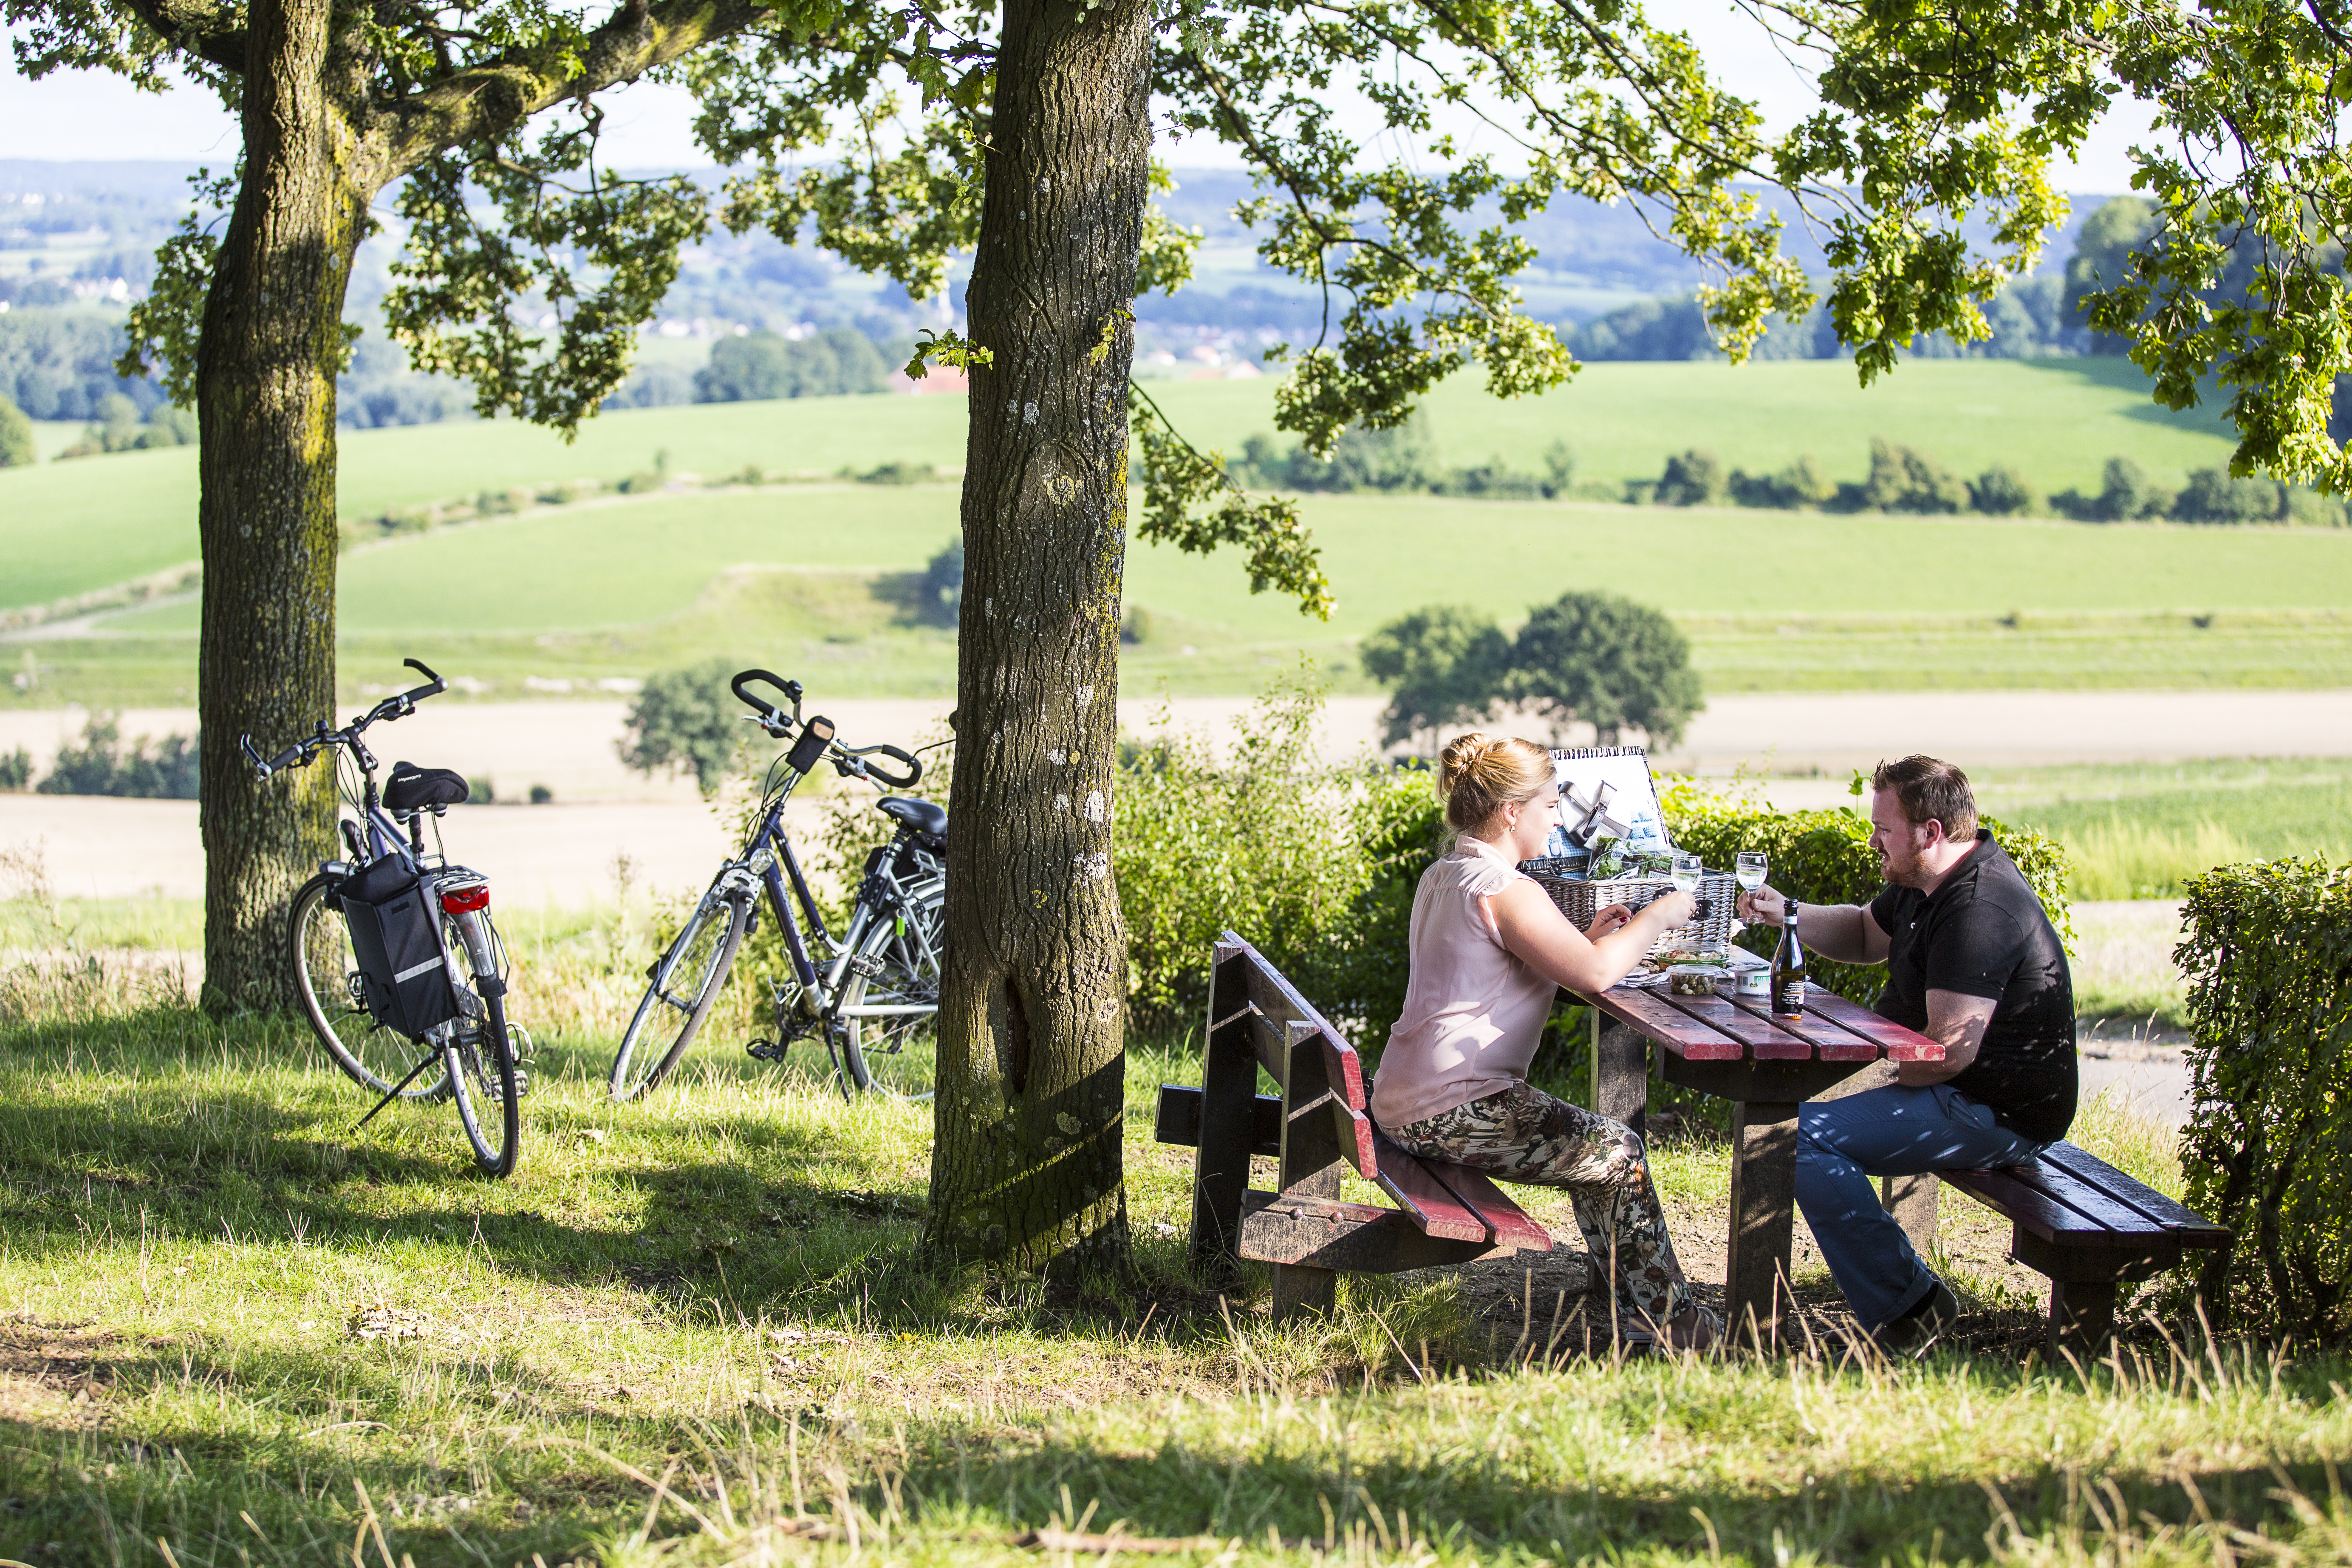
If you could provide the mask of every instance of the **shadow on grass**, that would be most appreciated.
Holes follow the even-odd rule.
[[[811,1482],[811,1507],[839,1521],[854,1507],[868,1542],[956,1556],[957,1545],[1070,1523],[1075,1510],[1133,1536],[1215,1538],[1311,1550],[1369,1542],[1433,1545],[1462,1560],[1923,1564],[2011,1560],[2131,1561],[2108,1536],[2187,1530],[2201,1519],[2252,1531],[2291,1522],[2294,1492],[2325,1500],[2332,1483],[2324,1465],[2129,1468],[2047,1463],[1977,1477],[1833,1468],[1802,1440],[1737,1475],[1661,1475],[1654,1484],[1596,1483],[1576,1454],[1545,1450],[1533,1431],[1504,1414],[1491,1432],[1404,1458],[1370,1452],[1409,1396],[1370,1394],[1323,1401],[1321,1418],[1252,1442],[1265,1411],[1234,1411],[1234,1433],[1171,1431],[1153,1441],[1074,1439],[1043,1428],[933,1419],[863,1447],[855,1429],[766,1421],[668,1432],[655,1450],[730,1483],[739,1510],[789,1513],[788,1455],[835,1483]],[[348,1556],[365,1489],[394,1563],[559,1563],[645,1519],[651,1487],[592,1451],[622,1446],[611,1423],[579,1438],[477,1428],[445,1464],[372,1461],[338,1437],[334,1407],[320,1407],[320,1430],[260,1438],[194,1422],[145,1428],[132,1440],[0,1417],[0,1554],[57,1567],[160,1560],[152,1542],[168,1539],[176,1563],[305,1563]],[[1606,1392],[1596,1414],[1631,1438],[1686,1417],[1645,1384]],[[696,1524],[677,1507],[661,1511],[657,1535],[695,1535]],[[689,1479],[677,1491],[718,1515],[709,1479]],[[769,1500],[760,1510],[743,1483],[757,1469]],[[286,1376],[321,1375],[295,1358]]]

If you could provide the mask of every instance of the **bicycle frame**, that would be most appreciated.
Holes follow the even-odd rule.
[[[739,867],[757,875],[780,929],[800,987],[818,1000],[820,1014],[829,1018],[919,1016],[937,1011],[924,1004],[864,1004],[851,1009],[831,1005],[841,993],[860,942],[882,907],[862,889],[849,924],[839,939],[835,938],[817,906],[782,820],[784,807],[799,780],[794,775],[767,808]],[[903,903],[904,893],[888,864],[897,857],[885,851],[887,858],[868,873],[885,878],[884,895],[892,907]],[[800,921],[793,917],[795,902],[807,925],[831,952],[832,961],[820,974]],[[927,933],[913,926],[911,931],[928,958],[937,961]],[[891,841],[893,849],[903,840],[903,834]]]

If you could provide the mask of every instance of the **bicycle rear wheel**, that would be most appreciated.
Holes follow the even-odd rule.
[[[750,904],[705,899],[654,967],[647,989],[624,1035],[609,1076],[608,1097],[616,1102],[639,1099],[667,1080],[701,1028],[730,970],[749,921]]]
[[[363,1006],[357,961],[343,915],[325,901],[337,879],[321,873],[299,888],[290,906],[289,958],[295,994],[315,1035],[337,1067],[356,1082],[380,1095],[390,1092],[431,1048],[381,1026]],[[431,1099],[446,1091],[448,1073],[428,1068],[401,1092],[408,1100]]]
[[[934,1038],[944,951],[944,883],[936,880],[907,887],[903,919],[878,920],[862,942],[843,988],[838,1032],[845,1089],[862,1092],[872,1086],[871,1057],[900,1053],[909,1043]]]
[[[505,1177],[514,1168],[519,1150],[520,1116],[515,1062],[500,994],[483,995],[485,1016],[462,1019],[444,1050],[448,1079],[463,1127],[481,1170],[494,1177]]]

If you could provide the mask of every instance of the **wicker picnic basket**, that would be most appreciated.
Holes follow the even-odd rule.
[[[1570,873],[1582,871],[1582,858],[1528,860],[1518,868],[1539,884],[1565,915],[1581,930],[1589,925],[1600,909],[1621,902],[1637,911],[1675,888],[1671,877],[1638,876],[1592,881]],[[1736,911],[1737,882],[1731,875],[1710,870],[1703,873],[1697,895],[1703,912],[1701,918],[1662,933],[1652,952],[1680,949],[1718,952],[1729,949]]]

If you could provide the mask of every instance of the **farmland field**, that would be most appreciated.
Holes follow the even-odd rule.
[[[2187,879],[2212,866],[2290,856],[2317,857],[2337,864],[2352,859],[2352,768],[2341,760],[2288,760],[1994,771],[1974,781],[1981,805],[1995,815],[2039,828],[2066,842],[2074,868],[2069,889],[2077,899],[2178,898]]]
[[[1589,366],[1570,386],[1543,398],[1498,405],[1469,376],[1447,384],[1428,403],[1432,427],[1447,461],[1471,465],[1500,456],[1519,468],[1539,468],[1544,449],[1563,439],[1578,451],[1581,475],[1609,480],[1656,476],[1665,453],[1704,445],[1734,464],[1775,468],[1811,451],[1838,478],[1860,478],[1874,434],[1918,445],[1964,473],[2007,461],[2045,488],[2095,487],[2108,455],[2128,454],[2167,482],[2226,459],[2231,445],[2210,416],[2156,408],[2127,363],[2084,361],[1919,361],[1864,394],[1847,366],[1822,361],[1755,365],[1615,363]],[[572,447],[551,432],[510,422],[456,423],[342,434],[339,452],[341,510],[348,517],[506,487],[590,477],[611,479],[646,469],[665,451],[674,470],[716,476],[755,463],[772,471],[830,473],[897,460],[955,468],[963,462],[965,400],[947,395],[909,398],[831,398],[648,409],[609,414],[587,423]],[[184,447],[0,473],[0,608],[49,602],[194,560],[195,453]],[[1196,443],[1234,450],[1253,432],[1271,433],[1273,381],[1156,383],[1153,394]]]
[[[1244,590],[1237,560],[1139,547],[1130,553],[1127,601],[1145,613],[1123,661],[1129,683],[1190,694],[1250,690],[1305,652],[1353,689],[1352,641],[1387,618],[1433,602],[1469,603],[1510,623],[1572,585],[1624,587],[1679,618],[1710,690],[2352,685],[2352,531],[2229,530],[1475,501],[1423,496],[1338,496],[1304,500],[1340,604],[1328,625]],[[953,635],[908,616],[908,579],[958,528],[954,485],[863,486],[831,480],[752,487],[716,484],[554,508],[373,544],[344,557],[339,617],[347,667],[383,665],[429,647],[490,691],[521,695],[529,680],[631,678],[710,653],[751,653],[823,667],[844,692],[929,694],[952,687]],[[1550,441],[1570,439],[1587,474],[1653,474],[1664,451],[1697,441],[1758,467],[1815,450],[1838,472],[1859,472],[1873,431],[1918,442],[1963,470],[2005,459],[2053,483],[2092,484],[2105,452],[2126,451],[2168,478],[2227,454],[2210,425],[2155,410],[2105,362],[1935,362],[1908,365],[1863,403],[1839,365],[1601,365],[1554,397],[1506,406],[1459,380],[1431,400],[1431,421],[1449,460],[1538,465]],[[961,456],[965,403],[949,395],[702,405],[620,413],[589,423],[576,446],[511,422],[462,423],[345,435],[340,464],[346,517],[583,477],[609,480],[656,468],[715,481],[752,466],[810,479],[894,461],[952,469]],[[192,561],[194,452],[183,448],[37,467],[0,477],[0,606],[52,604]],[[13,679],[0,702],[172,703],[192,689],[196,605],[185,598],[54,627],[0,654]],[[1271,387],[1265,382],[1158,383],[1154,393],[1196,439],[1229,447],[1269,423]]]

